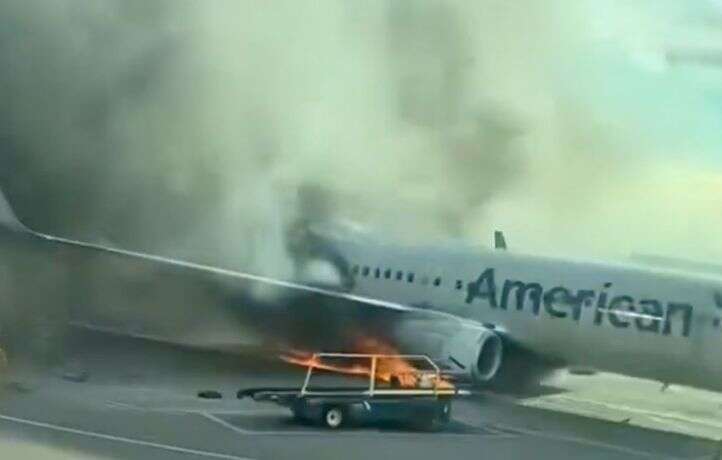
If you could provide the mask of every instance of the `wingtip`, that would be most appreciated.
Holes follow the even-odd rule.
[[[17,217],[6,197],[4,193],[0,189],[0,227],[18,232],[28,232],[29,230]]]

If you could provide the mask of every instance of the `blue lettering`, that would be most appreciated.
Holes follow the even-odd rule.
[[[615,297],[611,302],[608,311],[608,317],[610,324],[615,327],[620,328],[628,328],[630,324],[627,320],[620,319],[620,315],[615,310],[628,310],[633,311],[634,305],[634,299],[627,295]]]
[[[635,324],[637,329],[641,331],[648,332],[659,333],[661,321],[664,319],[664,310],[662,304],[658,300],[652,299],[643,299],[638,302],[641,308],[641,313],[648,317],[639,317],[635,318]]]
[[[502,288],[501,305],[501,309],[507,309],[510,295],[513,290],[515,291],[516,307],[517,311],[523,310],[527,297],[530,301],[533,314],[538,316],[542,296],[543,288],[539,283],[526,283],[519,281],[506,280]]]
[[[496,293],[496,287],[494,273],[494,268],[489,268],[482,273],[477,280],[478,281],[468,283],[467,288],[467,292],[466,303],[470,304],[476,297],[487,300],[492,308],[497,308]]]
[[[467,283],[465,303],[470,304],[477,298],[487,301],[490,307],[504,310],[529,311],[537,317],[542,303],[546,312],[553,318],[565,318],[570,317],[578,324],[584,307],[594,307],[593,325],[602,325],[605,314],[609,322],[614,328],[626,329],[633,325],[637,330],[656,334],[671,335],[679,323],[681,337],[690,337],[692,322],[693,306],[687,303],[668,302],[665,315],[663,303],[655,299],[642,299],[637,303],[634,298],[628,295],[621,295],[610,298],[611,281],[604,283],[597,296],[596,290],[579,290],[574,293],[564,286],[556,286],[546,291],[540,283],[506,279],[501,288],[500,299],[497,299],[497,288],[494,268],[488,268],[480,274],[477,280]],[[714,300],[716,305],[722,309],[722,293],[714,292]]]
[[[560,286],[558,286],[551,289],[544,294],[544,305],[545,309],[552,317],[563,318],[567,316],[567,312],[558,310],[557,308],[570,306],[572,302],[572,297],[569,290]]]

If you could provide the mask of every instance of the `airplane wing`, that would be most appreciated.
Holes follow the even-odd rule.
[[[502,349],[513,342],[502,331],[438,311],[431,305],[406,305],[320,287],[76,241],[33,232],[13,224],[11,234],[0,232],[4,267],[12,267],[11,278],[0,276],[0,286],[6,305],[16,305],[11,314],[0,309],[0,323],[19,325],[8,333],[18,339],[15,343],[27,344],[24,325],[40,323],[41,335],[46,335],[50,325],[67,324],[196,347],[229,350],[261,345],[281,350],[380,352],[368,346],[410,353],[421,353],[446,359],[478,380],[487,380],[495,375],[501,364]]]
[[[0,309],[0,324],[14,324],[3,338],[16,346],[27,347],[35,341],[32,332],[27,333],[27,323],[39,326],[34,335],[43,338],[52,330],[67,324],[122,335],[141,337],[183,346],[238,352],[260,346],[272,351],[330,351],[425,354],[462,379],[506,390],[539,381],[538,377],[552,368],[527,350],[523,350],[502,330],[439,311],[432,305],[406,305],[320,287],[95,245],[41,234],[23,233],[3,253],[6,266],[13,266],[11,284],[0,275],[0,289],[8,305],[19,305],[10,318]],[[523,375],[510,374],[509,380],[502,377],[502,357],[505,368],[523,371]],[[52,343],[44,348],[53,350],[61,346]]]
[[[205,348],[228,349],[250,345],[263,345],[310,350],[337,349],[354,349],[362,339],[371,338],[388,343],[399,342],[395,338],[401,325],[412,320],[427,327],[463,323],[460,318],[436,311],[342,292],[329,288],[309,285],[112,248],[40,234],[24,245],[32,246],[32,251],[22,251],[23,262],[16,264],[27,269],[16,272],[16,285],[33,286],[53,295],[68,308],[56,313],[56,318],[67,318],[72,325]],[[48,256],[57,263],[50,269],[37,269]],[[48,311],[47,305],[38,305],[34,312]]]

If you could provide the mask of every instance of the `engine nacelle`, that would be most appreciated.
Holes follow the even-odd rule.
[[[448,360],[469,374],[474,383],[485,383],[491,381],[497,374],[502,364],[503,352],[503,344],[500,336],[491,329],[476,325],[464,324],[444,341],[443,346],[442,358]]]
[[[503,354],[503,345],[501,337],[493,330],[476,323],[457,321],[440,321],[427,318],[407,321],[398,328],[396,338],[406,352],[425,354],[442,363],[448,364],[450,370],[478,384],[488,383],[494,379],[501,367]]]

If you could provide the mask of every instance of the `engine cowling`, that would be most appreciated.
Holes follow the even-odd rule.
[[[464,325],[452,333],[443,343],[442,358],[450,361],[463,371],[467,373],[474,383],[486,383],[491,381],[497,374],[501,366],[503,357],[503,344],[500,336],[493,330],[482,326],[474,325]]]
[[[462,379],[471,381],[477,384],[489,383],[496,378],[502,364],[503,354],[503,342],[501,338],[494,330],[475,323],[456,321],[438,321],[431,319],[420,319],[405,322],[397,331],[397,338],[402,345],[404,350],[414,353],[423,353],[444,364],[448,365],[448,370],[459,375]]]

